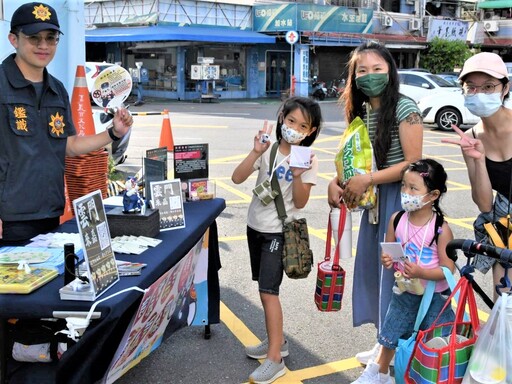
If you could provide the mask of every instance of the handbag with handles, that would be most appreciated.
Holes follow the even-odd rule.
[[[438,324],[439,315],[426,331],[419,330],[416,344],[405,375],[405,381],[409,384],[460,384],[465,374],[472,351],[477,338],[477,331],[479,327],[479,321],[474,293],[470,281],[466,278],[461,278],[440,312],[441,313],[451,304],[451,300],[459,293],[455,318],[453,322]],[[435,338],[443,339],[445,343],[434,346],[428,342]],[[465,314],[466,305],[469,310],[469,320]]]
[[[424,319],[427,313],[432,301],[436,285],[435,281],[429,280],[427,284],[419,307],[414,326],[414,330],[411,336],[407,339],[399,339],[395,355],[394,372],[395,370],[395,380],[396,384],[405,384],[405,373],[413,352],[420,326]],[[451,291],[453,291],[456,285],[454,277],[452,273],[447,267],[441,266],[442,269]]]
[[[340,247],[336,246],[333,260],[331,262],[331,246],[332,232],[331,221],[329,218],[328,222],[327,235],[324,260],[318,263],[317,268],[317,278],[314,297],[317,308],[321,311],[339,311],[342,305],[342,301],[345,283],[345,271],[339,264],[340,255],[339,252]],[[346,220],[346,206],[342,204],[340,210],[338,230],[338,240],[336,244],[340,244],[344,229]]]

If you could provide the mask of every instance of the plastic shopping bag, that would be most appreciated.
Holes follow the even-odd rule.
[[[487,322],[482,328],[472,353],[462,384],[503,384],[512,383],[512,357],[510,354],[510,348],[512,340],[511,327],[512,316],[508,316],[507,311],[507,306],[512,311],[512,298],[509,294],[503,293],[498,299],[494,306],[490,316]]]
[[[345,130],[340,142],[339,151],[335,157],[335,163],[339,182],[346,182],[352,177],[358,174],[365,174],[376,171],[376,167],[373,154],[373,149],[367,129],[362,119],[357,116]],[[376,203],[377,195],[375,185],[370,185],[368,189],[359,203],[360,208],[368,209],[373,207]]]

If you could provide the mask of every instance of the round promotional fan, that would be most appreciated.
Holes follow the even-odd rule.
[[[113,108],[120,107],[130,94],[132,89],[132,79],[128,71],[124,68],[118,65],[114,65],[102,70],[99,75],[95,78],[93,88],[91,91],[92,98],[99,107],[106,108]]]

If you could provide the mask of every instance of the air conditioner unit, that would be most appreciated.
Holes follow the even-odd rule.
[[[421,19],[417,18],[412,18],[414,19],[409,20],[409,30],[413,31],[417,31],[420,30],[421,24]]]
[[[484,12],[484,20],[489,20],[493,18],[494,14],[494,12],[492,11],[488,11]]]
[[[393,25],[393,21],[392,17],[388,15],[384,15],[382,18],[382,25],[385,27],[391,27]]]
[[[488,20],[484,22],[484,29],[488,32],[495,32],[499,31],[499,28],[498,21],[494,20]]]

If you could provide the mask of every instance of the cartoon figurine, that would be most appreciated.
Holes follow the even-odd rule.
[[[132,177],[127,180],[125,184],[125,191],[123,195],[123,199],[124,213],[140,213],[143,203],[144,203],[138,192],[138,187],[136,179]]]

